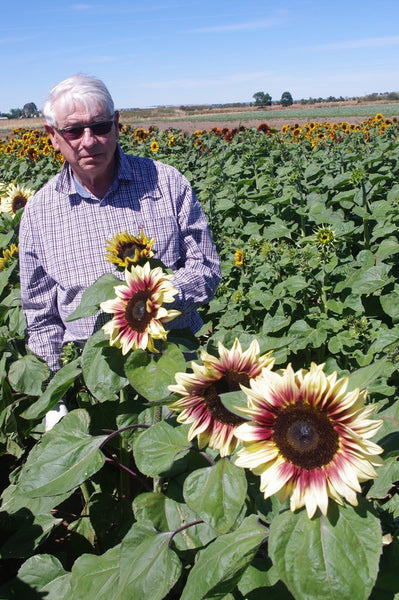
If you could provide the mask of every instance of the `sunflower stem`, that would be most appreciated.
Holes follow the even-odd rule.
[[[161,421],[162,417],[162,406],[154,406],[153,409],[153,425]],[[159,477],[155,477],[153,481],[153,489],[154,493],[161,493],[162,489],[163,478]]]

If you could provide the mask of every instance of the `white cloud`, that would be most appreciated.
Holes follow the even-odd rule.
[[[207,26],[194,29],[192,33],[226,33],[240,31],[245,31],[259,29],[270,28],[283,22],[280,16],[270,17],[270,18],[231,24]]]

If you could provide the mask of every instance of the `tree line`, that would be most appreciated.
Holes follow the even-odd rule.
[[[28,118],[40,116],[40,112],[34,102],[29,102],[24,104],[23,108],[14,108],[10,109],[9,113],[0,113],[0,117],[5,117],[13,119],[24,118]]]

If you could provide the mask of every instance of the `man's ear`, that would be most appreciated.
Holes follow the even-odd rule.
[[[55,150],[60,150],[59,144],[56,136],[55,129],[55,128],[47,124],[44,124],[44,128],[46,132],[49,136],[52,144]]]

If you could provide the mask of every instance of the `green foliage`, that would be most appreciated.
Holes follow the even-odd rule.
[[[398,497],[399,411],[397,399],[399,344],[398,274],[399,234],[399,162],[398,127],[394,124],[383,132],[355,132],[314,144],[306,136],[300,143],[280,135],[242,128],[230,136],[219,132],[199,132],[190,137],[178,131],[151,130],[140,135],[128,127],[122,129],[120,141],[125,151],[153,157],[176,166],[190,178],[206,212],[221,257],[223,278],[215,298],[201,311],[205,324],[198,337],[171,331],[159,355],[137,350],[124,356],[99,332],[91,337],[83,349],[67,348],[64,367],[49,381],[49,368],[25,347],[25,324],[21,310],[17,256],[11,257],[0,271],[0,458],[2,469],[0,521],[4,535],[0,555],[5,564],[0,598],[113,598],[196,599],[325,598],[382,600],[399,594],[397,573],[399,504]],[[327,372],[349,377],[349,389],[368,387],[368,402],[376,405],[383,424],[375,440],[383,447],[385,461],[376,480],[362,483],[358,508],[331,502],[326,516],[317,514],[310,520],[303,509],[293,513],[275,497],[265,500],[259,490],[259,477],[234,465],[234,456],[221,458],[218,452],[188,439],[190,425],[179,423],[168,405],[176,398],[168,391],[178,372],[190,371],[190,359],[199,357],[202,349],[214,355],[219,341],[229,348],[237,336],[245,349],[256,336],[262,353],[272,351],[278,368],[291,362],[295,369],[310,367],[310,362],[325,363]],[[0,156],[0,178],[36,188],[61,167],[50,154],[37,161],[4,152]],[[72,319],[97,312],[99,304],[112,296],[116,278],[107,275],[88,290]],[[0,220],[0,253],[18,242],[19,213],[14,218],[3,213]],[[44,433],[43,416],[63,397],[71,410],[50,432]],[[239,391],[220,395],[225,406],[238,416],[245,396]]]

